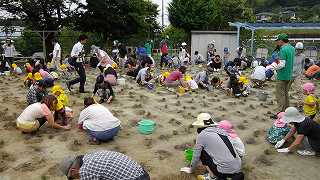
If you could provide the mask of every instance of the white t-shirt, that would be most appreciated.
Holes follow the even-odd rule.
[[[16,50],[15,49],[14,45],[12,43],[9,47],[7,44],[5,44],[2,46],[4,50],[4,53],[5,57],[14,57],[14,54]]]
[[[121,121],[112,115],[112,114],[107,108],[100,104],[93,104],[81,111],[78,123],[79,124],[83,123],[83,127],[84,129],[88,129],[92,131],[104,131],[112,129],[116,127],[120,126]]]
[[[266,68],[262,66],[257,66],[254,70],[253,74],[251,75],[251,79],[263,81],[266,79]]]
[[[55,58],[60,59],[61,57],[61,45],[60,47],[59,43],[56,43],[54,47],[53,54],[53,59],[57,59]]]
[[[29,122],[33,122],[37,119],[42,118],[49,115],[49,113],[51,113],[47,106],[44,104],[39,103],[36,103],[29,105],[21,114],[17,119],[18,122],[20,123]]]
[[[71,52],[71,57],[73,57],[78,56],[78,57],[77,61],[79,62],[83,62],[82,58],[79,57],[80,55],[83,51],[83,49],[84,45],[79,42],[77,43],[73,46],[73,48]]]

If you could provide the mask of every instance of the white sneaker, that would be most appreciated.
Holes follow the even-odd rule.
[[[215,180],[218,178],[215,177],[211,178],[213,177],[209,177],[211,176],[207,173],[208,174],[199,175],[197,176],[197,180]]]
[[[297,153],[302,156],[314,156],[317,154],[313,151],[303,150],[298,150]]]

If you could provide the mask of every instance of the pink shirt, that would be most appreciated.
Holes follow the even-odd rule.
[[[109,56],[105,51],[99,49],[97,55],[98,60],[99,58],[100,64],[101,66],[106,67],[107,63],[108,64],[112,65],[114,63]]]
[[[167,82],[170,82],[179,80],[183,78],[183,74],[179,71],[174,71],[171,73],[170,74],[166,79]]]
[[[48,77],[49,78],[54,79],[48,72],[43,70],[44,69],[40,69],[39,72],[40,73],[42,78],[44,79]]]

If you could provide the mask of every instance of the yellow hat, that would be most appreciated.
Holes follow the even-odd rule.
[[[12,69],[13,67],[15,69],[17,66],[14,62],[12,65]]]
[[[185,81],[189,81],[193,79],[192,78],[190,75],[185,75],[184,79]]]
[[[244,85],[249,84],[249,80],[244,76],[240,76],[239,81],[241,83],[246,84]]]
[[[177,91],[179,95],[183,95],[186,91],[185,88],[184,88],[180,86],[179,86],[177,90]]]
[[[34,79],[37,81],[42,80],[42,77],[40,73],[38,72],[34,74]]]
[[[32,79],[33,78],[32,73],[28,73],[27,76],[27,78]]]
[[[59,99],[58,102],[56,106],[56,111],[60,111],[64,106],[64,105]]]
[[[113,63],[112,66],[113,69],[117,69],[118,67],[119,66],[115,63]]]
[[[166,78],[171,74],[167,71],[166,71],[162,73],[162,76]]]
[[[52,88],[52,94],[56,94],[54,93],[59,92],[62,94],[64,93],[64,91],[60,85],[54,85]]]
[[[60,67],[62,70],[66,69],[67,67],[67,65],[65,64],[61,64]]]

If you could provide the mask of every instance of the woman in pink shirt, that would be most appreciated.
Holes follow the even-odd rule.
[[[185,66],[181,66],[178,70],[171,72],[169,76],[165,79],[164,85],[167,87],[175,87],[182,86],[186,87],[183,85],[187,84],[183,81],[183,77],[186,71],[186,67]]]

